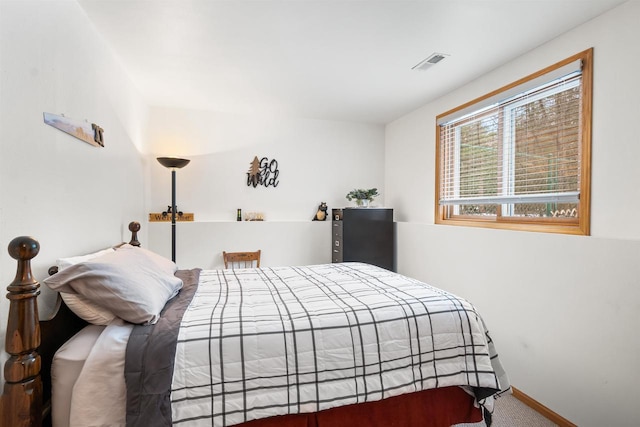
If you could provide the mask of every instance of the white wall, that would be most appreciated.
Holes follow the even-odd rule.
[[[220,269],[224,267],[221,251],[252,251],[261,250],[261,266],[303,265],[331,263],[331,221],[306,221],[226,222],[222,221],[202,222],[186,222],[176,224],[176,262],[181,269],[193,268]],[[148,247],[167,258],[171,258],[171,238],[170,223],[148,223]]]
[[[75,1],[2,1],[0,6],[0,240],[2,247],[0,254],[0,285],[4,289],[14,278],[17,263],[7,254],[6,246],[15,236],[32,235],[41,243],[40,254],[31,262],[37,279],[45,277],[47,268],[59,257],[76,255],[110,246],[128,236],[127,225],[130,220],[144,220],[144,177],[146,160],[139,152],[145,138],[146,109],[129,80]],[[43,123],[43,112],[64,113],[67,117],[87,120],[104,128],[105,148],[96,148]],[[8,304],[3,295],[0,299],[0,342],[4,343]],[[52,294],[43,289],[38,301],[43,315],[52,303]]]
[[[398,225],[398,270],[460,295],[475,303],[484,315],[513,385],[579,426],[640,426],[640,406],[636,404],[635,391],[640,380],[640,335],[637,331],[640,321],[640,222],[633,219],[640,210],[640,143],[636,123],[640,114],[640,86],[637,82],[640,59],[636,53],[640,32],[640,1],[631,1],[573,30],[446,96],[388,125],[386,129],[386,203],[395,208]],[[434,225],[434,192],[435,116],[583,50],[594,46],[594,73],[592,199],[592,237],[586,237]],[[427,171],[418,177],[414,171]]]
[[[242,233],[235,238],[247,244],[235,250],[262,250],[266,265],[294,264],[296,260],[306,263],[330,261],[330,232],[328,228],[325,236],[312,230],[306,240],[291,237],[302,231],[299,222],[311,222],[320,202],[327,202],[329,209],[351,205],[344,197],[353,188],[379,188],[381,195],[375,202],[381,206],[384,202],[384,126],[378,125],[303,119],[291,117],[238,115],[204,111],[173,109],[155,107],[150,110],[150,202],[152,212],[161,212],[171,204],[171,173],[154,159],[158,156],[177,156],[192,159],[186,167],[176,172],[178,210],[195,213],[196,224],[189,224],[190,230],[198,230],[199,238],[189,243],[188,254],[183,246],[177,244],[177,259],[189,265],[210,266],[234,243],[234,232]],[[278,187],[248,186],[246,174],[254,156],[276,159],[280,173]],[[266,222],[280,221],[280,235],[272,235],[274,228],[269,226],[249,228],[238,228],[235,222],[238,207],[244,212],[264,212]],[[160,224],[149,238],[149,248],[162,253],[166,252],[170,230],[168,224]],[[298,253],[305,253],[309,247],[318,248],[313,258],[297,258]],[[286,249],[289,259],[273,255]],[[180,241],[182,224],[177,225],[177,234]],[[164,231],[164,236],[156,236],[156,230]],[[206,224],[213,221],[220,223],[214,227]],[[194,261],[202,259],[205,263],[200,265]],[[200,249],[204,255],[196,255]]]

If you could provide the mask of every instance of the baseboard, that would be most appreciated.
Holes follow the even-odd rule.
[[[553,411],[548,408],[537,401],[516,388],[512,386],[513,396],[546,418],[550,420],[556,424],[560,427],[576,427],[578,426]]]

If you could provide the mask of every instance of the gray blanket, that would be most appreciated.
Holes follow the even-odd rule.
[[[175,275],[183,280],[183,287],[177,296],[168,302],[164,309],[158,322],[153,325],[135,325],[128,342],[125,363],[125,378],[127,389],[127,406],[126,423],[127,427],[172,426],[171,405],[170,396],[176,345],[180,324],[183,314],[189,305],[198,286],[200,269],[178,271]]]

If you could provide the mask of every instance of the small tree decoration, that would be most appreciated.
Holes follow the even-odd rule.
[[[359,189],[355,189],[349,192],[345,197],[350,201],[355,200],[357,206],[368,206],[369,202],[373,201],[374,198],[379,195],[377,188],[367,189],[369,190]]]

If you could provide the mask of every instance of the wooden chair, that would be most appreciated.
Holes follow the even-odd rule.
[[[238,268],[245,268],[260,267],[260,260],[261,250],[253,252],[223,252],[223,256],[224,264],[225,268],[229,268],[233,269]]]

